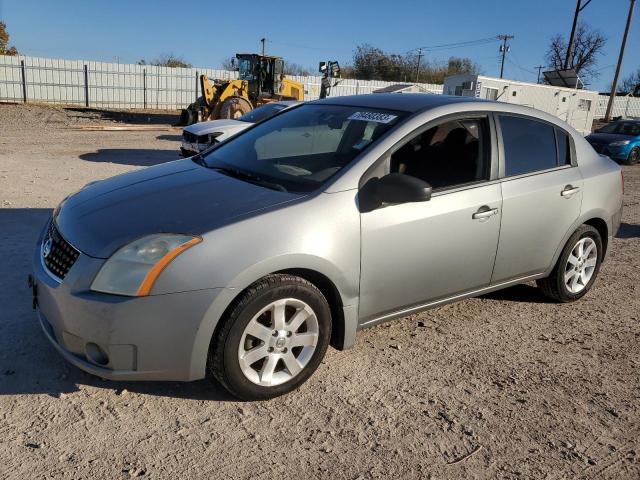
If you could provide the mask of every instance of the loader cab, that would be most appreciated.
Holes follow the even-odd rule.
[[[284,68],[284,61],[279,57],[264,56],[255,54],[237,54],[239,70],[239,78],[248,82],[249,86],[249,96],[255,99],[266,96],[276,95],[280,90],[282,76]]]

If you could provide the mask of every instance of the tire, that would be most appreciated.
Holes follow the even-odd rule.
[[[187,126],[195,123],[195,116],[193,110],[195,104],[191,104],[186,109],[182,109],[179,120],[176,126]]]
[[[251,111],[253,108],[251,104],[248,100],[243,97],[239,96],[233,96],[226,99],[223,103],[220,108],[219,119],[236,119],[245,114]]]
[[[305,382],[317,368],[325,355],[331,335],[331,317],[330,308],[326,299],[317,287],[302,278],[285,274],[274,274],[263,278],[249,287],[233,305],[212,339],[207,364],[208,372],[235,396],[243,400],[265,400],[291,392]],[[274,318],[281,318],[280,329],[275,330]],[[297,327],[293,323],[301,323]]]
[[[590,289],[595,281],[601,265],[603,253],[603,246],[601,236],[595,228],[588,225],[582,225],[568,240],[556,264],[549,277],[537,280],[537,285],[546,296],[556,301],[564,303],[575,301],[584,296]],[[582,254],[585,259],[577,255],[580,242],[583,246]],[[593,255],[593,248],[597,249]]]
[[[632,165],[636,164],[640,162],[640,147],[634,147],[629,154],[625,163],[628,165]]]

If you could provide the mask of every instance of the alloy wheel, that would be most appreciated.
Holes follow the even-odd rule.
[[[598,254],[596,242],[590,237],[584,237],[579,240],[573,248],[567,260],[564,276],[565,285],[568,291],[573,294],[580,293],[589,283],[593,276],[597,263],[597,256]]]
[[[316,314],[308,304],[298,299],[288,298],[274,301],[263,308],[250,320],[243,332],[238,350],[238,359],[241,370],[247,379],[256,384],[263,386],[274,386],[287,382],[299,374],[311,360],[316,349],[319,336],[319,324]]]

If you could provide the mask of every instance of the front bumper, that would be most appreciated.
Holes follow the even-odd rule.
[[[202,359],[195,356],[196,337],[210,306],[222,289],[209,289],[143,297],[126,297],[89,291],[89,285],[103,261],[81,254],[63,281],[59,282],[47,273],[40,259],[40,248],[36,248],[33,262],[34,302],[42,328],[49,340],[65,359],[82,370],[100,377],[116,380],[165,380],[188,381],[203,378]]]

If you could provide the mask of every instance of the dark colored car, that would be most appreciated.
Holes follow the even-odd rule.
[[[612,159],[626,163],[630,165],[637,164],[640,160],[640,120],[619,120],[608,124],[585,138],[598,153],[609,156]]]

